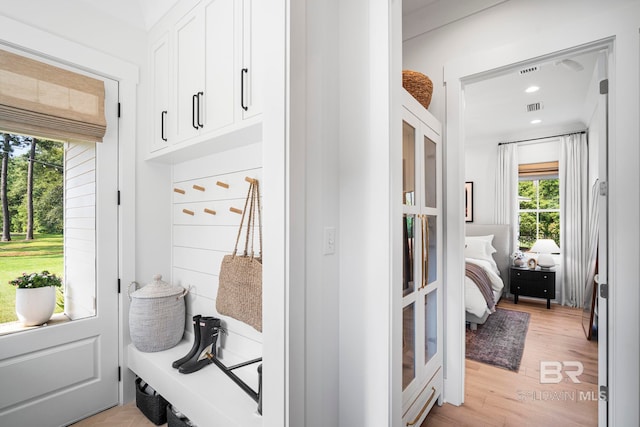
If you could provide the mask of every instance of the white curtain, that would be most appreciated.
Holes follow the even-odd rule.
[[[517,240],[518,220],[518,169],[517,148],[516,144],[506,144],[498,145],[498,155],[496,173],[496,184],[495,188],[496,202],[494,219],[496,224],[511,224],[513,228],[512,236],[514,236],[514,241],[511,248],[515,248],[515,241]]]
[[[562,263],[562,304],[574,307],[582,307],[584,302],[584,294],[590,261],[589,228],[588,177],[588,151],[586,134],[582,133],[565,136],[561,138],[559,170],[560,186],[560,243]]]

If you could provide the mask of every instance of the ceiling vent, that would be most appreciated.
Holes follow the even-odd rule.
[[[526,108],[527,108],[527,112],[533,112],[541,110],[543,107],[542,103],[540,102],[535,102],[537,103],[532,103],[527,105]]]
[[[535,66],[530,66],[519,70],[519,74],[522,75],[526,75],[535,72],[539,71],[539,69],[540,69],[538,65],[533,65]]]

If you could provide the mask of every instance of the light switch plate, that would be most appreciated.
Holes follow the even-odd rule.
[[[335,227],[325,227],[323,237],[323,251],[324,255],[334,254],[336,249],[336,231]]]

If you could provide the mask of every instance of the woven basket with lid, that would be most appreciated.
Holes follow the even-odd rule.
[[[431,101],[433,89],[433,84],[429,77],[419,72],[411,70],[403,70],[403,87],[417,100],[426,108],[428,109]]]
[[[129,315],[129,323],[131,339],[134,344],[141,352],[153,352],[162,351],[173,347],[179,343],[183,335],[185,322],[185,304],[184,297],[187,292],[183,287],[171,285],[161,280],[162,275],[154,275],[153,282],[131,293],[131,285],[136,285],[136,281],[130,285],[129,296],[131,301]]]

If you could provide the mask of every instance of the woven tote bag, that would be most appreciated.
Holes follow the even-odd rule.
[[[262,332],[262,241],[259,184],[257,180],[253,180],[250,184],[237,236],[235,247],[232,254],[224,256],[220,270],[218,291],[216,301],[216,309],[219,314],[232,317],[249,325]],[[242,256],[238,254],[238,246],[243,229],[246,216],[247,218],[245,246]],[[254,237],[256,226],[258,230],[259,249],[256,257],[254,250]]]

